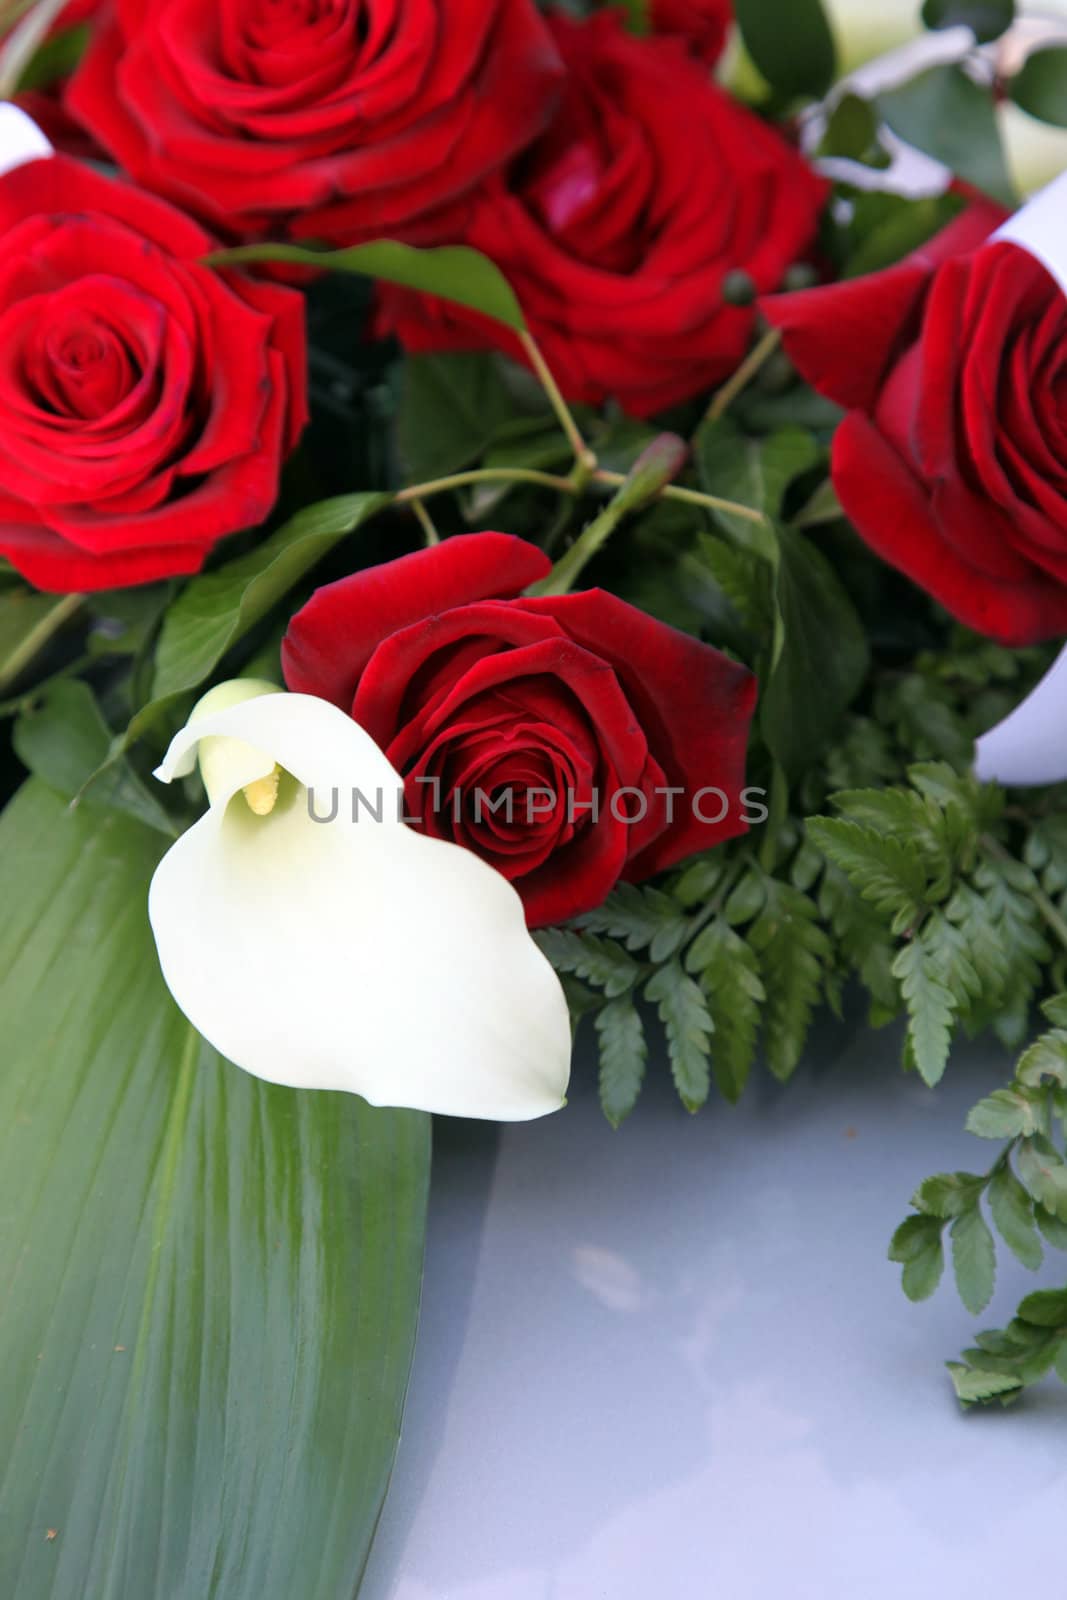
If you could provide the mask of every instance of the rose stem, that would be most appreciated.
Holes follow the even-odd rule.
[[[34,658],[78,611],[84,603],[84,597],[77,594],[69,594],[62,598],[25,636],[0,667],[0,691],[13,683]]]
[[[527,330],[518,332],[518,337],[537,377],[545,391],[574,455],[574,470],[572,477],[576,488],[581,488],[596,469],[597,463],[595,454],[587,444],[536,342]]]
[[[744,389],[778,347],[781,341],[781,335],[778,329],[770,329],[759,341],[739,367],[713,397],[706,414],[706,420],[711,423],[721,418],[735,399]]]
[[[410,501],[411,508],[422,529],[426,546],[430,547],[440,543],[440,536],[422,500],[417,498]]]

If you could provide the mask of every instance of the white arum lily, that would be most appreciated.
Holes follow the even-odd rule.
[[[978,741],[975,770],[979,779],[1020,786],[1040,785],[1067,780],[1067,649],[1035,690],[1010,716]],[[1067,293],[1067,172],[1018,210],[997,232],[996,238],[1013,242],[1039,259]]]
[[[54,153],[53,148],[36,123],[18,107],[8,102],[0,101],[0,176],[34,160],[49,157]]]
[[[331,703],[241,680],[210,692],[172,743],[156,776],[167,782],[192,772],[198,756],[210,810],[169,849],[151,882],[149,913],[165,980],[183,1013],[222,1054],[257,1077],[289,1086],[353,1091],[371,1102],[478,1118],[527,1120],[560,1108],[568,1083],[571,1036],[566,1001],[555,974],[527,932],[521,900],[504,877],[467,850],[416,832],[402,821],[402,780],[367,733]]]

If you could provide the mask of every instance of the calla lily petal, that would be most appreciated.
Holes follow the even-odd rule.
[[[275,1083],[357,1092],[370,1102],[482,1118],[523,1121],[560,1108],[568,1082],[571,1037],[567,1005],[557,977],[528,934],[519,896],[498,872],[458,846],[417,833],[401,820],[403,781],[363,729],[325,700],[258,687],[256,698],[201,712],[176,736],[157,775],[166,781],[187,771],[191,752],[210,750],[210,810],[167,852],[150,886],[149,912],[165,980],[182,1011],[221,1053],[254,1075]],[[257,816],[245,796],[279,768],[276,795]],[[353,822],[353,789],[361,796]]]
[[[53,147],[36,123],[20,108],[9,102],[0,102],[0,176],[34,160],[50,157],[54,152]]]
[[[1067,780],[1067,652],[1065,648],[1047,675],[1027,699],[1007,718],[977,742],[976,775],[982,780],[1017,786],[1043,785]]]

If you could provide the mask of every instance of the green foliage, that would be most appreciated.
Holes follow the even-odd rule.
[[[1060,46],[1035,50],[1027,58],[1019,73],[1009,80],[1009,92],[1013,100],[1022,110],[1044,122],[1060,127],[1067,127],[1067,49]]]
[[[896,135],[948,166],[955,174],[1009,207],[1017,203],[1004,155],[991,91],[973,81],[960,67],[951,64],[933,67],[907,83],[879,95],[877,103],[880,114]]]
[[[353,273],[432,295],[481,313],[518,332],[526,327],[516,296],[500,271],[486,256],[464,245],[417,249],[396,241],[382,240],[338,250],[323,250],[278,243],[241,246],[214,253],[208,263],[220,267],[250,263],[279,262],[322,270]]]
[[[947,1173],[925,1179],[912,1198],[913,1212],[892,1237],[889,1258],[903,1265],[902,1287],[912,1300],[932,1294],[941,1276],[934,1263],[944,1229],[949,1227],[957,1289],[966,1308],[976,1315],[990,1302],[995,1277],[995,1240],[982,1209],[986,1201],[995,1231],[1022,1266],[1034,1272],[1043,1262],[1042,1236],[1057,1249],[1067,1249],[1067,1165],[1062,1147],[1067,1116],[1067,1034],[1057,1025],[1067,1014],[1067,995],[1047,1001],[1045,1011],[1056,1025],[1020,1056],[1012,1082],[980,1100],[967,1117],[967,1131],[985,1139],[1006,1141],[985,1174]],[[966,1405],[1014,1397],[1053,1369],[1067,1382],[1067,1289],[1028,1294],[1007,1330],[982,1333],[960,1363],[948,1363],[958,1396]]]
[[[34,779],[0,820],[0,1010],[5,1024],[0,1088],[0,1278],[3,1282],[4,1383],[0,1409],[0,1562],[5,1600],[81,1595],[166,1600],[337,1600],[357,1589],[389,1479],[415,1335],[429,1166],[429,1118],[369,1107],[353,1095],[301,1093],[264,1084],[221,1060],[175,1009],[160,977],[145,912],[147,885],[166,841],[127,817],[75,811]]]
[[[836,55],[833,36],[821,0],[735,0],[735,13],[745,45],[753,61],[767,82],[783,97],[809,96],[818,98],[825,94],[833,81],[836,68]]]
[[[1014,0],[925,0],[922,10],[922,19],[925,26],[932,29],[943,29],[963,25],[971,28],[979,43],[987,43],[1000,37],[1012,24],[1015,14]]]

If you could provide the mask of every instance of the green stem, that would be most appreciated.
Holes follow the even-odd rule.
[[[482,468],[465,471],[414,485],[400,491],[396,496],[396,504],[408,504],[429,498],[437,494],[481,483],[498,482],[530,483],[555,490],[560,493],[571,494],[576,492],[570,479],[530,469],[510,468]]]
[[[75,616],[84,603],[84,596],[71,594],[63,597],[24,637],[0,667],[0,690],[5,689],[19,677],[24,670],[71,618]]]
[[[440,543],[440,536],[422,500],[417,498],[410,501],[411,508],[423,531],[425,544],[428,548]]]
[[[540,595],[563,595],[569,593],[581,572],[603,546],[628,511],[626,504],[617,499],[606,506],[594,520],[587,525],[571,547],[554,566],[550,575],[528,592]]]
[[[723,416],[733,401],[747,386],[778,347],[781,341],[781,333],[776,329],[772,329],[763,336],[738,368],[714,396],[706,414],[706,421],[714,422]]]
[[[595,469],[597,464],[595,455],[586,442],[535,340],[528,331],[523,330],[518,336],[529,361],[550,402],[574,455],[575,471],[573,475],[576,488],[581,488]]]
[[[661,498],[719,511],[757,523],[763,523],[767,520],[764,513],[757,509],[699,491],[670,484],[659,490]],[[621,486],[625,480],[624,475],[598,468],[592,475],[592,483],[613,487]]]

